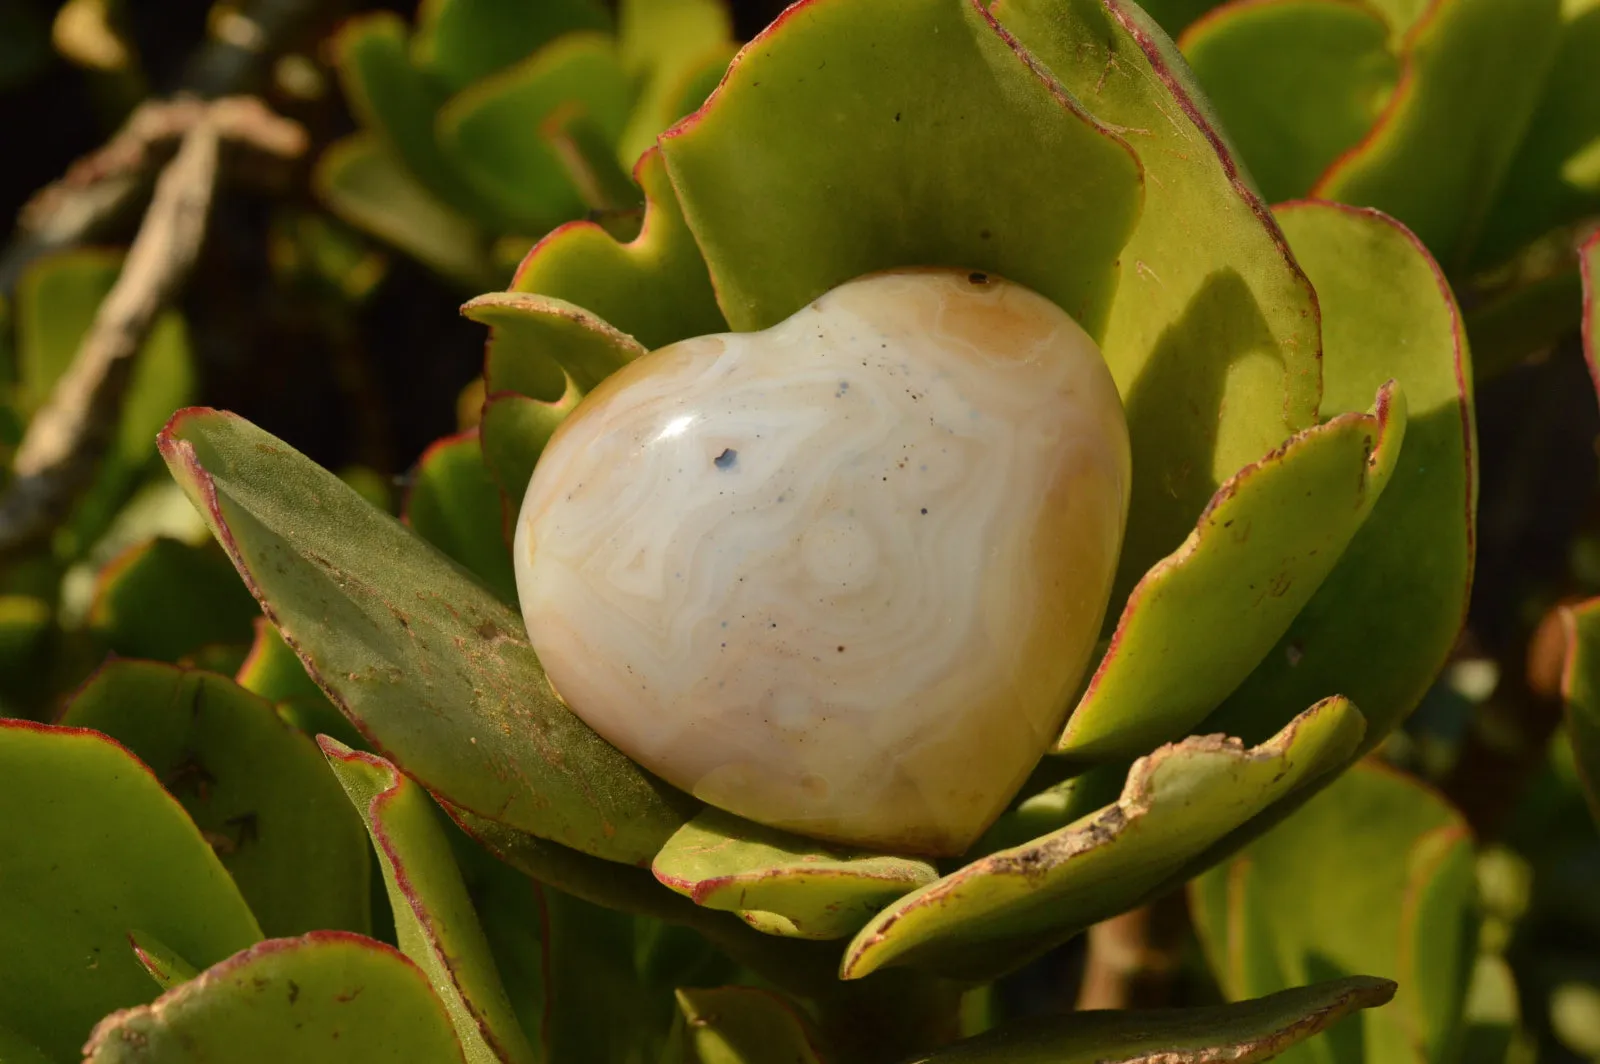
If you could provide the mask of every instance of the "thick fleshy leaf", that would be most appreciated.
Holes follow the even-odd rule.
[[[965,855],[969,860],[1022,845],[1034,839],[1059,830],[1116,801],[1123,788],[1131,762],[1109,762],[1086,767],[1079,773],[1026,796],[1001,815]],[[1047,762],[1052,768],[1062,762]]]
[[[909,265],[958,267],[994,272],[1039,291],[1074,316],[1093,337],[1101,338],[1118,276],[1118,257],[1139,217],[1143,171],[1125,142],[1084,114],[1060,86],[1027,61],[977,1],[897,0],[844,4],[810,1],[795,5],[740,53],[707,106],[663,136],[660,143],[690,226],[706,256],[723,313],[738,331],[769,328],[836,286],[868,272]]]
[[[911,964],[974,979],[988,978],[1026,962],[1093,924],[1137,905],[1227,834],[1347,760],[1362,739],[1362,715],[1349,703],[1336,697],[1313,706],[1268,742],[1252,749],[1220,736],[1195,737],[1161,748],[1134,763],[1119,801],[1052,834],[980,859],[893,904],[864,928],[851,943],[840,968],[843,978],[859,978],[889,964]]]
[[[793,937],[828,939],[850,936],[888,903],[938,878],[932,864],[918,859],[850,852],[745,821],[728,813],[707,808],[677,832],[654,858],[652,870],[661,883],[711,909],[758,910],[783,918],[786,931]]]
[[[350,1064],[462,1064],[464,1059],[440,1003],[417,968],[386,944],[344,932],[324,931],[293,939],[274,939],[259,944],[212,967],[148,1005],[109,1015],[97,1026],[84,1050],[85,1064],[205,1064],[225,1060],[233,1064]]]
[[[645,863],[693,812],[697,803],[646,773],[596,735],[557,700],[528,644],[521,618],[409,530],[287,445],[236,416],[198,409],[177,415],[160,439],[161,452],[273,621],[328,695],[383,754],[436,793],[469,810],[602,857],[632,863]]]
[[[321,742],[329,764],[367,826],[382,866],[402,951],[424,971],[451,1018],[469,1064],[532,1062],[538,1058],[518,1022],[497,971],[491,949],[476,915],[436,809],[422,788],[380,757],[359,753],[325,738]]]
[[[482,295],[462,305],[463,315],[491,328],[486,346],[484,375],[488,393],[514,392],[546,401],[560,399],[566,390],[559,369],[584,394],[613,372],[646,352],[639,342],[582,308],[561,300],[517,292],[499,292]]]
[[[608,203],[587,173],[598,164],[626,184],[612,149],[623,131],[633,100],[633,87],[613,39],[599,33],[580,33],[553,42],[507,70],[472,85],[444,105],[436,122],[438,142],[466,181],[515,225],[530,233],[541,233],[590,209],[624,205]],[[578,115],[591,124],[605,147],[600,159],[573,158],[561,133],[564,124]]]
[[[1431,4],[1404,36],[1404,66],[1399,84],[1369,135],[1328,169],[1311,192],[1317,197],[1381,209],[1410,227],[1449,270],[1465,266],[1538,103],[1543,78],[1529,74],[1546,70],[1557,48],[1562,0],[1449,0]]]
[[[213,963],[261,938],[258,925],[231,878],[188,816],[143,764],[114,742],[94,732],[0,720],[0,862],[0,1025],[58,1061],[75,1060],[92,1025],[109,1011],[149,1000],[157,989],[129,949],[127,934],[136,929],[154,935],[197,963]]]
[[[1379,115],[1399,77],[1400,62],[1388,48],[1390,25],[1376,10],[1342,0],[1232,0],[1189,27],[1178,44],[1267,200],[1278,201],[1304,195],[1330,165],[1362,139]]]
[[[608,29],[609,22],[603,5],[592,0],[542,0],[534,5],[522,0],[426,0],[419,5],[416,34],[412,43],[412,60],[454,91],[513,64],[558,37],[575,31]]]
[[[347,100],[363,125],[429,191],[457,211],[493,226],[505,220],[476,194],[438,144],[434,132],[435,113],[444,101],[445,89],[418,69],[408,56],[406,24],[394,13],[380,11],[351,18],[342,24],[334,40],[335,60]]]
[[[4,1026],[0,1026],[0,1059],[7,1064],[60,1064],[60,1062],[47,1056],[32,1043]]]
[[[280,717],[310,737],[324,733],[356,748],[365,749],[365,739],[334,706],[306,672],[302,663],[275,628],[264,617],[256,617],[254,640],[235,674],[235,681],[244,688],[272,702]]]
[[[619,12],[618,41],[624,62],[643,82],[631,117],[619,143],[618,159],[629,165],[654,144],[657,134],[701,105],[713,89],[736,51],[731,14],[723,0],[622,0]]]
[[[474,290],[494,286],[498,278],[485,237],[474,222],[439,200],[407,172],[403,164],[372,134],[356,134],[337,141],[322,154],[313,179],[320,197],[340,218],[390,243],[465,288]]]
[[[1477,265],[1488,267],[1505,259],[1520,246],[1552,228],[1600,212],[1600,78],[1594,77],[1594,57],[1600,53],[1600,0],[1568,0],[1561,5],[1562,22],[1556,55],[1543,82],[1543,95],[1512,160],[1476,253]]]
[[[1581,305],[1582,288],[1572,229],[1555,230],[1521,251],[1513,260],[1480,280],[1476,290],[1467,289],[1470,309],[1462,310],[1472,352],[1475,380],[1486,381],[1541,353],[1548,352],[1572,334],[1575,311]]]
[[[1135,471],[1128,526],[1111,601],[1116,609],[1149,567],[1180,545],[1217,489],[1230,475],[1317,421],[1321,348],[1317,299],[1263,203],[1240,170],[1177,51],[1141,10],[1126,0],[1000,0],[996,15],[1101,121],[1125,130],[1146,168],[1144,211],[1123,255],[1122,277],[1102,347],[1126,406]],[[1381,381],[1368,388],[1367,403]]]
[[[117,740],[143,760],[184,807],[215,850],[269,937],[321,929],[368,930],[369,864],[360,825],[311,741],[281,720],[268,702],[223,677],[152,662],[115,660],[106,664],[75,694],[62,713],[61,725],[97,730]]]
[[[127,938],[136,958],[141,965],[163,991],[167,990],[188,981],[199,974],[199,970],[169,947],[147,933],[132,930]]]
[[[1600,823],[1600,599],[1593,599],[1564,611],[1563,617],[1568,643],[1562,685],[1569,736],[1576,769],[1597,822]]]
[[[158,537],[123,552],[99,573],[87,625],[109,648],[120,655],[174,662],[214,644],[248,644],[253,638],[253,623],[260,615],[259,608],[222,553],[210,544],[196,546],[166,537]]]
[[[635,240],[621,244],[596,223],[575,221],[557,229],[536,244],[518,268],[510,287],[514,291],[549,296],[580,306],[652,349],[683,339],[726,331],[728,326],[718,306],[704,259],[685,221],[659,148],[645,152],[634,169],[634,179],[645,194],[644,225]]]
[[[1252,675],[1202,727],[1256,741],[1278,729],[1290,707],[1337,693],[1352,698],[1369,723],[1362,750],[1370,750],[1414,708],[1445,661],[1463,621],[1472,571],[1477,489],[1470,364],[1454,299],[1437,266],[1411,234],[1378,213],[1318,202],[1280,207],[1279,217],[1302,266],[1316,283],[1323,309],[1325,409],[1328,414],[1362,409],[1374,389],[1390,378],[1399,381],[1407,400],[1409,417],[1403,449],[1385,494],[1315,596]]]
[[[701,1064],[823,1064],[825,1058],[817,1046],[817,1039],[799,1009],[774,993],[750,987],[726,987],[699,989],[678,989],[675,997],[686,1027],[684,1032],[694,1059]]]
[[[403,521],[421,536],[471,572],[505,603],[514,605],[517,600],[515,575],[505,533],[508,522],[498,486],[486,464],[477,429],[435,442],[423,454],[415,468],[403,511]]]
[[[918,1059],[914,1064],[1094,1064],[1113,1060],[1124,1064],[1210,1064],[1217,1061],[1246,1064],[1270,1059],[1339,1022],[1355,1011],[1384,1005],[1395,993],[1395,984],[1383,978],[1355,977],[1328,981],[1229,1005],[1145,1011],[1098,1010],[1018,1021]]]
[[[31,265],[18,279],[14,312],[16,321],[15,372],[21,409],[30,414],[44,403],[56,381],[66,371],[101,302],[120,272],[121,254],[93,248],[52,255]]]
[[[1192,909],[1214,970],[1228,996],[1237,1000],[1274,992],[1315,979],[1369,972],[1399,982],[1393,1007],[1368,1017],[1363,1025],[1328,1037],[1322,1052],[1298,1051],[1295,1060],[1354,1064],[1361,1061],[1444,1060],[1459,1042],[1463,1010],[1477,943],[1473,846],[1467,826],[1456,811],[1423,785],[1372,762],[1353,767],[1280,825],[1225,863],[1190,884]]]
[[[497,857],[529,877],[583,901],[623,913],[646,916],[698,932],[734,960],[778,986],[810,997],[827,993],[837,987],[838,946],[828,943],[786,940],[756,932],[732,914],[704,908],[662,886],[648,871],[598,859],[448,805],[445,810],[471,836]]]
[[[1238,686],[1282,635],[1328,575],[1381,496],[1401,451],[1406,421],[1404,396],[1391,384],[1384,387],[1371,414],[1344,414],[1304,432],[1225,483],[1179,551],[1156,565],[1132,592],[1108,649],[1058,743],[1056,752],[1085,759],[1131,758],[1159,744],[1183,737]]]
[[[485,462],[504,495],[512,513],[518,512],[539,455],[561,422],[576,406],[583,396],[575,387],[569,387],[567,395],[557,402],[545,402],[514,393],[507,393],[491,396],[485,404],[480,430],[480,439]]]

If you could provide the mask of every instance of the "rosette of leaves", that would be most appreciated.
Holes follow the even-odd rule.
[[[1468,321],[1481,373],[1495,371],[1570,334],[1576,322],[1578,280],[1574,250],[1600,215],[1600,76],[1593,59],[1600,50],[1600,5],[1590,0],[1282,0],[1151,0],[1150,10],[1175,38],[1245,163],[1270,200],[1314,196],[1379,208],[1405,223],[1429,246],[1469,305]]]
[[[363,129],[329,148],[318,168],[317,183],[324,200],[340,217],[411,255],[469,291],[499,283],[536,237],[564,222],[596,213],[621,232],[636,227],[641,195],[629,176],[634,162],[660,131],[704,101],[733,52],[730,18],[721,0],[625,0],[615,18],[599,0],[424,0],[412,30],[390,12],[350,19],[336,38],[336,60],[344,89]]]
[[[528,254],[509,290],[473,299],[465,313],[491,327],[481,428],[438,443],[421,461],[401,523],[279,440],[225,412],[187,410],[162,432],[161,453],[267,614],[260,661],[298,662],[351,727],[321,747],[376,845],[401,954],[339,936],[252,944],[260,934],[300,934],[305,922],[266,927],[267,890],[216,856],[244,903],[204,856],[160,862],[160,873],[218,891],[215,938],[117,897],[104,942],[131,930],[169,980],[206,968],[146,1008],[131,979],[48,1030],[14,1012],[0,1024],[53,1060],[110,1007],[88,1048],[94,1060],[186,1061],[210,1044],[271,1060],[305,1052],[351,979],[390,1004],[377,1028],[341,1026],[341,1050],[381,1058],[398,1028],[414,1059],[532,1059],[893,1060],[1263,1059],[1394,988],[1361,973],[1223,1007],[1156,1016],[1075,1015],[1008,1025],[959,999],[1100,921],[1179,887],[1291,818],[1409,714],[1444,661],[1461,623],[1471,570],[1475,489],[1470,365],[1451,291],[1422,243],[1384,214],[1309,200],[1269,209],[1213,123],[1210,108],[1162,30],[1126,0],[804,0],[742,52],[711,99],[639,159],[644,224],[629,240],[586,223],[559,227]],[[765,328],[856,275],[897,266],[947,266],[1002,275],[1054,299],[1099,342],[1127,409],[1136,482],[1101,656],[1061,735],[1018,798],[970,852],[946,863],[838,848],[739,821],[665,785],[602,741],[556,699],[530,647],[514,604],[507,530],[544,440],[587,390],[641,352],[698,334]],[[71,745],[93,779],[144,780],[107,741],[79,732],[11,729],[22,762]],[[140,783],[193,850],[197,835],[176,818],[169,750],[68,712],[137,753],[168,784]],[[8,850],[75,843],[72,827],[21,823]],[[275,695],[246,694],[310,730],[332,732]],[[181,809],[195,825],[217,813],[192,802]],[[1338,974],[1301,964],[1290,983]],[[279,774],[262,767],[239,775],[260,787]],[[200,715],[176,715],[193,748]],[[22,875],[0,885],[20,897],[36,880]],[[1439,1016],[1461,1014],[1452,984]]]

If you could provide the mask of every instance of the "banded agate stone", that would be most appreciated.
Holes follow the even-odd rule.
[[[997,817],[1059,730],[1100,628],[1125,522],[1130,473],[1129,442],[1119,396],[1094,341],[1056,305],[1027,289],[980,273],[916,269],[872,275],[844,284],[765,332],[697,337],[645,355],[604,381],[554,434],[533,475],[516,528],[515,559],[520,599],[533,645],[558,695],[595,730],[639,763],[706,802],[758,822],[830,840],[903,852],[959,854]]]

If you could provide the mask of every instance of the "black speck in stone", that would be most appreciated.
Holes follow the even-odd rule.
[[[737,451],[731,448],[725,448],[714,460],[714,464],[718,469],[725,470],[731,469],[735,467],[737,462]]]
[[[928,509],[924,506],[920,511],[922,515],[928,514]]]

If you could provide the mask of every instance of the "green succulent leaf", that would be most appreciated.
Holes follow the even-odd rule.
[[[655,144],[658,134],[700,106],[715,87],[736,51],[731,15],[722,0],[622,0],[619,14],[618,43],[625,63],[641,83],[638,100],[618,147],[618,160],[628,165]]]
[[[1566,707],[1566,722],[1577,774],[1597,823],[1600,823],[1600,599],[1593,599],[1563,611],[1563,619],[1567,636],[1567,654],[1562,681],[1562,691]]]
[[[223,677],[153,662],[112,660],[95,673],[67,704],[59,723],[106,733],[140,758],[187,811],[232,876],[266,934],[277,937],[319,929],[368,930],[369,864],[360,827],[311,741],[281,720],[269,703]]]
[[[280,717],[309,737],[327,734],[352,747],[365,750],[365,740],[353,726],[334,706],[306,672],[304,666],[273,625],[262,617],[256,617],[255,638],[236,672],[235,681],[242,687],[271,701]]]
[[[559,299],[514,292],[499,292],[482,295],[462,305],[463,315],[490,328],[490,338],[486,345],[484,376],[488,393],[514,392],[545,401],[559,400],[565,393],[567,379],[586,395],[607,376],[647,351],[640,343],[584,309]]]
[[[1487,267],[1502,261],[1527,242],[1556,227],[1600,212],[1600,80],[1593,75],[1594,56],[1600,53],[1600,0],[1568,0],[1561,4],[1560,36],[1554,59],[1543,82],[1542,96],[1506,173],[1494,211],[1487,220],[1476,255],[1477,265]]]
[[[1124,1064],[1201,1064],[1221,1060],[1242,1064],[1267,1060],[1324,1031],[1357,1010],[1382,1006],[1395,995],[1395,984],[1386,979],[1355,977],[1327,981],[1229,1005],[1163,1010],[1098,1010],[1020,1021],[919,1058],[913,1064],[1093,1064],[1114,1060]]]
[[[1149,572],[1132,592],[1108,649],[1056,746],[1058,754],[1096,760],[1133,757],[1159,744],[1183,737],[1240,684],[1281,636],[1328,575],[1381,496],[1398,459],[1405,435],[1406,409],[1403,395],[1391,381],[1381,390],[1371,414],[1346,413],[1298,435],[1260,461],[1242,470],[1221,487],[1185,544]]]
[[[611,25],[603,6],[593,0],[544,0],[532,5],[523,0],[423,0],[419,7],[411,55],[416,64],[453,92],[505,68],[559,37],[576,31],[604,31]]]
[[[390,946],[345,932],[321,931],[298,938],[265,941],[214,966],[148,1005],[112,1014],[99,1023],[84,1050],[85,1064],[202,1064],[223,1059],[235,1064],[347,1064],[351,1061],[420,1064],[463,1064],[463,1057],[443,1009],[421,972]]]
[[[706,256],[723,312],[735,330],[767,329],[845,281],[873,271],[907,265],[946,266],[991,271],[1036,289],[1068,311],[1094,337],[1101,337],[1118,276],[1118,256],[1138,219],[1143,186],[1140,163],[1124,141],[1081,111],[1073,98],[1025,59],[979,4],[926,0],[886,0],[868,5],[806,2],[792,8],[735,59],[717,94],[697,114],[662,137],[662,150],[689,224]]]
[[[576,406],[583,395],[569,382],[567,394],[557,402],[546,402],[513,393],[493,394],[485,404],[480,429],[480,438],[485,462],[513,513],[520,512],[520,505],[540,454],[559,424]]]
[[[590,904],[695,930],[733,959],[778,986],[808,996],[828,993],[836,987],[837,947],[828,943],[785,940],[753,931],[732,914],[704,908],[667,889],[644,870],[598,859],[446,804],[446,811],[469,835],[504,862],[537,881]]]
[[[734,911],[755,909],[782,918],[784,931],[792,937],[831,939],[852,935],[889,902],[938,878],[932,864],[918,859],[850,852],[749,822],[710,807],[679,829],[654,858],[652,869],[658,880],[704,907]],[[757,929],[776,927],[770,920]]]
[[[1399,80],[1401,61],[1389,50],[1390,25],[1378,11],[1346,0],[1233,0],[1187,28],[1178,44],[1268,201],[1303,196],[1335,161],[1361,141],[1381,112]]]
[[[589,209],[628,205],[612,203],[605,191],[629,182],[613,150],[632,110],[633,87],[613,39],[598,33],[577,33],[551,43],[505,71],[470,86],[443,106],[436,124],[438,141],[462,177],[516,227],[541,233]],[[575,116],[592,123],[604,151],[574,156],[575,147],[561,130]]]
[[[435,114],[446,98],[446,89],[415,66],[408,54],[408,33],[405,23],[392,12],[375,12],[346,20],[334,38],[335,60],[345,94],[363,127],[372,133],[430,193],[456,211],[490,225],[501,225],[507,220],[487,206],[466,181],[435,138]]]
[[[1139,5],[1171,38],[1176,39],[1194,22],[1226,0],[1146,0]]]
[[[1285,1060],[1349,1062],[1450,1059],[1462,1033],[1463,1008],[1477,945],[1474,855],[1469,829],[1456,811],[1423,785],[1375,763],[1362,763],[1340,777],[1297,812],[1233,858],[1196,879],[1190,887],[1191,907],[1213,968],[1230,999],[1250,998],[1316,979],[1368,972],[1399,982],[1394,1007],[1367,1018],[1364,1024],[1332,1033],[1319,1053],[1300,1048]]]
[[[136,929],[156,936],[198,963],[212,963],[260,939],[260,928],[226,870],[186,813],[143,764],[111,740],[93,732],[0,719],[0,807],[9,811],[0,823],[0,1025],[56,1061],[75,1060],[93,1024],[109,1011],[149,1000],[156,988],[129,948],[127,935]]]
[[[437,794],[466,809],[614,861],[645,863],[694,811],[697,803],[649,775],[593,733],[555,698],[527,641],[520,617],[404,526],[366,503],[354,490],[285,444],[236,416],[198,409],[176,416],[159,443],[175,477],[197,506],[272,620],[326,692],[382,753]]]
[[[47,1056],[35,1045],[4,1026],[0,1026],[0,1060],[8,1064],[60,1064]]]
[[[435,442],[424,452],[413,472],[413,480],[405,501],[403,519],[414,531],[472,573],[504,602],[514,606],[517,601],[516,582],[507,534],[513,514],[507,514],[498,485],[485,461],[477,429]]]
[[[128,936],[129,943],[139,963],[164,992],[193,978],[200,973],[197,968],[153,936],[139,931],[131,931]]]
[[[19,278],[16,293],[15,320],[16,338],[16,377],[21,408],[30,415],[45,403],[57,380],[65,373],[102,300],[110,290],[120,271],[122,257],[118,252],[86,248],[53,255],[32,264]]]
[[[1033,842],[987,856],[899,900],[874,918],[853,940],[840,967],[844,979],[859,978],[889,964],[911,964],[970,979],[988,978],[1022,964],[1101,920],[1131,908],[1156,892],[1229,833],[1344,762],[1361,742],[1362,715],[1347,701],[1333,697],[1308,709],[1268,742],[1253,749],[1221,736],[1195,737],[1160,748],[1133,764],[1119,801]]]
[[[351,224],[374,234],[471,291],[493,286],[500,276],[492,261],[486,237],[472,220],[435,198],[373,134],[359,133],[334,142],[319,159],[313,181],[319,195],[333,212]]]
[[[1311,191],[1316,197],[1381,209],[1409,226],[1447,268],[1465,267],[1539,101],[1542,82],[1558,48],[1561,0],[1451,0],[1432,4],[1404,32],[1404,65],[1400,82],[1369,136],[1330,168]]]
[[[1124,0],[999,0],[995,15],[1099,120],[1122,130],[1139,153],[1146,173],[1144,210],[1122,256],[1122,278],[1101,347],[1127,410],[1135,474],[1127,529],[1111,602],[1118,607],[1146,571],[1181,544],[1221,483],[1315,421],[1319,396],[1321,344],[1317,298],[1264,204],[1243,176],[1183,61],[1170,42],[1139,8]]]
[[[1032,840],[1061,829],[1115,802],[1121,793],[1132,761],[1104,763],[1081,767],[1082,771],[1026,796],[1001,815],[965,855],[969,860],[1022,845]],[[1063,762],[1051,762],[1050,768]]]
[[[700,989],[678,989],[675,997],[686,1028],[684,1034],[694,1061],[703,1064],[821,1064],[826,1059],[817,1047],[817,1037],[800,1011],[792,1004],[776,994],[756,988],[738,986]]]
[[[261,611],[229,564],[226,556],[209,543],[197,546],[162,536],[146,541],[121,553],[99,573],[87,621],[89,627],[109,649],[120,655],[174,662],[215,644],[248,644],[253,639],[253,626]]]
[[[329,763],[367,827],[379,857],[393,911],[400,949],[424,971],[451,1018],[468,1064],[533,1062],[538,1058],[519,1024],[496,968],[489,941],[485,937],[435,807],[422,789],[382,758],[354,751],[325,737],[320,741]]]
[[[689,229],[659,149],[645,152],[634,169],[634,179],[646,197],[643,226],[635,240],[622,244],[593,222],[575,222],[562,226],[538,242],[519,267],[510,287],[513,291],[553,297],[584,308],[651,350],[682,339],[727,331],[701,251]]]
[[[1454,299],[1436,265],[1412,235],[1379,213],[1318,202],[1280,207],[1278,215],[1298,259],[1316,285],[1323,308],[1325,346],[1324,399],[1328,413],[1362,410],[1373,390],[1392,377],[1404,388],[1409,414],[1405,441],[1388,487],[1332,572],[1280,641],[1239,689],[1201,727],[1255,741],[1281,728],[1285,708],[1339,693],[1353,699],[1369,722],[1362,752],[1370,750],[1415,707],[1445,661],[1463,622],[1472,571],[1477,488],[1470,364]]]

